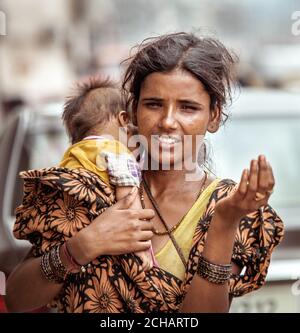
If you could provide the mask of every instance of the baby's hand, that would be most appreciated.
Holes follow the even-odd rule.
[[[145,251],[135,252],[135,253],[142,261],[142,267],[143,271],[149,271],[153,266],[153,262],[151,254],[152,253],[148,250],[149,251]]]

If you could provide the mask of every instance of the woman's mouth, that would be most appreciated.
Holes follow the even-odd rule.
[[[170,147],[175,145],[176,144],[180,143],[182,141],[180,136],[176,135],[152,135],[153,139],[160,144],[159,145],[159,146],[166,147]]]

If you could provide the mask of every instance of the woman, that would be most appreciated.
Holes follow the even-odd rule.
[[[9,311],[24,311],[52,302],[62,312],[228,312],[231,298],[258,289],[264,283],[272,251],[283,237],[283,223],[268,203],[275,184],[271,166],[263,155],[251,161],[250,168],[243,171],[239,185],[230,180],[215,179],[207,173],[200,173],[187,167],[185,162],[196,157],[196,139],[208,132],[216,132],[225,116],[224,108],[230,96],[234,59],[221,43],[213,39],[201,39],[191,34],[179,33],[163,36],[144,42],[129,62],[122,87],[129,93],[135,123],[145,142],[146,153],[146,167],[143,173],[143,185],[139,192],[144,210],[131,210],[130,205],[138,191],[134,191],[129,196],[104,211],[100,216],[92,215],[93,223],[64,239],[51,239],[51,224],[56,222],[54,209],[49,212],[45,208],[48,195],[43,194],[43,203],[35,216],[40,216],[46,211],[45,219],[49,218],[48,228],[37,242],[33,236],[34,220],[27,221],[23,211],[17,220],[14,234],[20,238],[29,238],[34,245],[32,253],[13,273],[8,280],[6,301]],[[46,250],[61,242],[66,242],[71,258],[81,265],[88,265],[84,272],[69,275],[59,283],[48,282],[41,273],[40,264]],[[155,267],[148,272],[143,272],[139,261],[131,252],[144,250],[150,247],[150,238],[160,267]],[[88,188],[77,180],[84,177],[86,185],[98,183],[91,174],[77,172],[67,190],[67,195],[89,193]],[[69,176],[56,173],[48,182],[49,187],[53,179],[64,187]],[[197,176],[194,181],[187,181],[187,176],[192,170]],[[67,265],[69,258],[61,251],[62,264]],[[69,204],[67,199],[60,198],[60,206]],[[192,140],[186,143],[185,136]],[[245,273],[239,275],[245,266]],[[159,167],[150,169],[153,164]],[[183,146],[184,153],[178,147]]]

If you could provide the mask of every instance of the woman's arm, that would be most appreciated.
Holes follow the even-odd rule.
[[[229,293],[228,288],[228,284],[217,285],[210,282],[197,275],[196,275],[193,280],[184,301],[181,311],[184,312],[228,312],[230,305]],[[232,223],[233,227],[232,229],[224,228],[223,224],[224,220],[216,214],[214,214],[207,237],[204,249],[202,254],[204,258],[213,263],[224,264],[230,263],[232,255],[235,235],[238,222]],[[233,265],[233,273],[240,274],[241,268],[236,265]]]
[[[267,204],[275,183],[271,166],[266,160],[264,156],[259,156],[259,160],[251,160],[250,172],[244,169],[239,185],[236,190],[225,198],[220,200],[216,203],[213,217],[211,223],[202,255],[209,261],[216,264],[227,264],[231,262],[236,231],[242,217],[254,211]],[[227,283],[220,285],[212,283],[196,275],[193,280],[183,303],[182,312],[229,312],[230,300],[228,287]],[[240,269],[234,264],[233,272],[238,274]],[[262,195],[258,201],[256,195],[258,191]]]
[[[5,301],[8,312],[23,312],[32,310],[43,306],[50,302],[60,291],[62,284],[57,284],[47,281],[42,275],[40,268],[40,264],[41,258],[28,257],[18,265],[8,278],[6,292]]]
[[[101,255],[115,255],[150,249],[151,243],[153,225],[151,221],[140,221],[144,219],[150,220],[154,217],[154,213],[152,209],[138,210],[129,209],[137,194],[136,188],[134,191],[108,209],[93,221],[90,225],[79,232],[73,237],[68,240],[68,248],[73,256],[80,264],[84,265]],[[8,311],[15,312],[25,312],[45,305],[54,299],[58,294],[62,288],[62,284],[57,284],[47,281],[41,273],[40,266],[41,258],[34,258],[30,257],[25,259],[21,264],[19,264],[9,277],[7,283],[7,294],[5,299]],[[61,252],[61,260],[65,262],[64,254]]]

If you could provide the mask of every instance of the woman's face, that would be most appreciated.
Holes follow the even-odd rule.
[[[202,83],[187,71],[177,69],[167,73],[155,72],[147,76],[141,86],[140,97],[137,106],[137,122],[139,133],[146,139],[149,151],[148,152],[149,157],[160,165],[180,166],[187,159],[195,159],[199,146],[207,130],[213,132],[217,130],[220,119],[220,113],[218,109],[210,111],[210,97]]]

